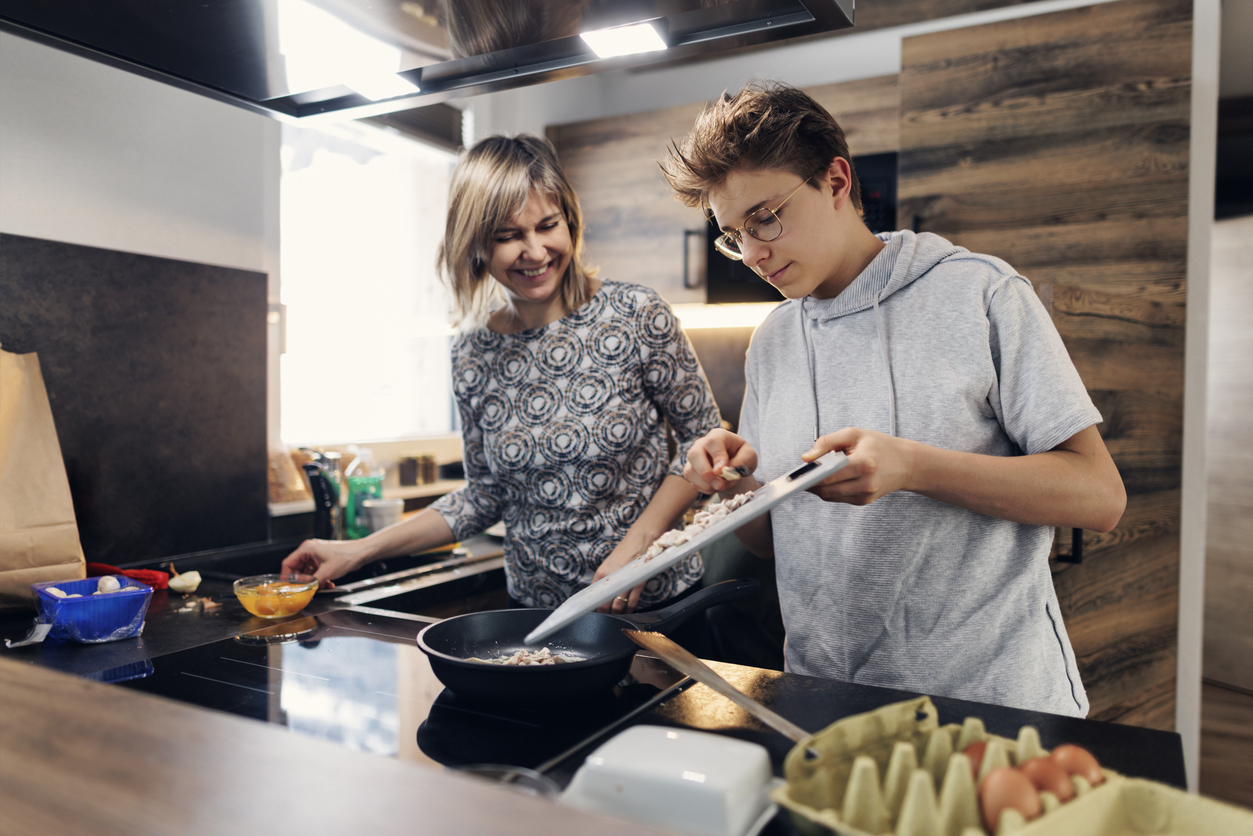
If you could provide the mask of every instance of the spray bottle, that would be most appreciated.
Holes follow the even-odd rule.
[[[348,539],[357,539],[367,536],[370,532],[368,515],[363,505],[365,499],[382,498],[382,489],[385,470],[374,461],[371,449],[367,447],[354,449],[357,454],[346,472],[348,494],[345,512],[345,528]]]

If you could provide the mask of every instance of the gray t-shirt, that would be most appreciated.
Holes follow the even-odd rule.
[[[796,466],[815,436],[848,427],[876,430],[947,449],[1002,456],[1042,453],[1101,420],[1051,321],[1028,281],[999,259],[971,253],[937,236],[904,231],[882,236],[888,245],[838,298],[791,300],[780,305],[755,332],[747,359],[747,384],[740,432],[759,453],[758,478],[765,482]],[[1086,715],[1088,703],[1057,602],[1047,561],[1053,529],[1001,520],[900,490],[862,508],[803,495],[771,511],[776,567],[787,637],[786,664],[794,672],[1069,715]]]
[[[463,454],[468,486],[433,503],[459,540],[478,533],[503,519],[506,525],[505,565],[509,595],[534,607],[554,607],[591,582],[595,571],[642,512],[667,474],[681,475],[689,446],[720,423],[717,406],[692,348],[671,309],[652,288],[606,281],[589,302],[561,319],[540,328],[503,336],[484,328],[457,337],[452,352],[454,390],[463,426]],[[703,569],[698,554],[647,583],[640,602],[650,606],[678,594],[700,579]],[[678,450],[668,461],[664,420],[671,427]]]

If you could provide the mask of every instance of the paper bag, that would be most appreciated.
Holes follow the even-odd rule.
[[[30,587],[31,583],[85,578],[85,560],[79,539],[70,490],[47,394],[36,354],[19,355],[0,350],[0,609],[35,609]]]

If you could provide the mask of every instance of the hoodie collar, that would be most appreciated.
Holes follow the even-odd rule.
[[[816,321],[830,319],[865,310],[916,280],[942,260],[966,250],[930,233],[915,233],[909,230],[900,230],[876,235],[886,245],[865,269],[842,293],[831,299],[806,298],[804,308],[809,318]]]

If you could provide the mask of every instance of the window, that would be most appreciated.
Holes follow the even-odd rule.
[[[286,308],[286,350],[281,359],[281,432],[287,445],[362,442],[448,434],[455,430],[450,386],[449,347],[452,334],[449,296],[435,275],[435,252],[444,227],[447,189],[455,155],[378,128],[352,123],[312,128],[283,125],[280,219],[281,296]]]

